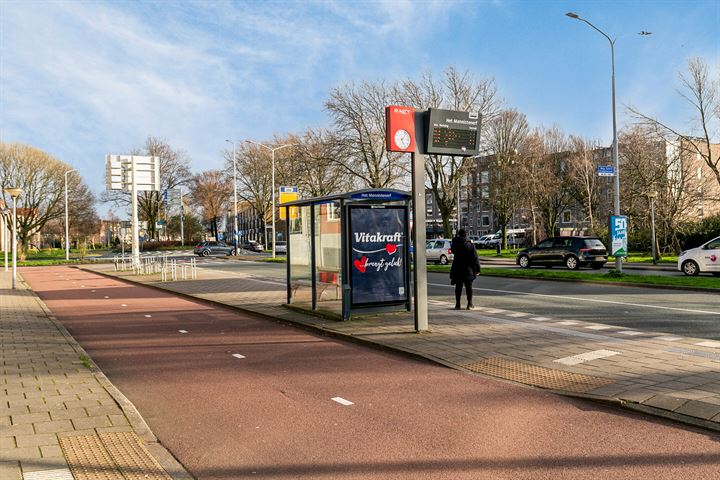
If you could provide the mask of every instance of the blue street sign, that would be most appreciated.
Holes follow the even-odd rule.
[[[615,176],[615,170],[614,166],[610,165],[605,166],[599,165],[597,169],[598,176],[604,176],[611,177]]]

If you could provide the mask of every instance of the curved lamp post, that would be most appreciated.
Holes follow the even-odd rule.
[[[9,194],[13,200],[12,233],[12,289],[16,289],[17,277],[17,214],[16,209],[17,197],[22,194],[22,189],[17,187],[5,188],[5,192]]]
[[[286,144],[272,148],[264,144],[252,141],[253,140],[246,140],[244,141],[264,148],[271,152],[272,158],[272,236],[272,258],[276,258],[276,242],[275,219],[275,152],[284,148],[296,146],[299,144]]]
[[[234,206],[234,221],[233,226],[234,230],[233,234],[234,250],[236,256],[238,253],[238,227],[237,194],[237,189],[236,166],[236,142],[226,139],[225,141],[233,145],[233,184]],[[182,205],[182,198],[181,203]]]
[[[616,39],[612,39],[604,32],[587,20],[581,17],[577,14],[573,12],[567,12],[566,16],[583,22],[587,24],[606,38],[610,44],[611,52],[612,82],[612,110],[613,132],[613,157],[615,169],[614,184],[614,215],[620,215],[620,194],[619,171],[619,162],[616,121],[616,105],[614,47]],[[622,257],[616,257],[616,270],[622,273]],[[644,36],[652,33],[643,30],[638,34]]]

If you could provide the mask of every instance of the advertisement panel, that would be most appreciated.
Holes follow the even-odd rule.
[[[611,250],[610,255],[617,257],[626,257],[628,250],[628,220],[627,216],[610,216],[610,236]]]
[[[294,186],[279,186],[279,204],[281,204],[294,201],[298,199],[298,187]],[[298,219],[298,207],[294,206],[295,207],[290,207],[290,219]],[[285,221],[286,217],[286,209],[280,206],[280,219]]]
[[[405,206],[352,206],[348,209],[350,257],[350,283],[352,290],[351,305],[356,306],[406,303],[409,299],[408,276],[406,261],[408,243]]]

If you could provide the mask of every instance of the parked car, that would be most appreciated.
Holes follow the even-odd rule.
[[[433,240],[426,241],[426,256],[427,262],[433,262],[445,265],[453,261],[454,257],[451,248],[451,241],[446,239],[437,239]]]
[[[235,249],[233,245],[229,245],[221,241],[205,241],[200,243],[194,247],[194,254],[201,256],[208,256],[213,254],[236,255]]]
[[[516,248],[526,245],[525,229],[507,229],[506,233],[507,239],[507,246]],[[502,233],[498,231],[483,242],[483,248],[488,248],[495,249],[497,245],[501,243]]]
[[[276,241],[275,249],[276,253],[288,254],[287,253],[287,242],[285,241]]]
[[[262,252],[264,249],[264,245],[258,242],[253,240],[249,240],[249,241],[242,244],[241,247],[242,249],[254,252]]]
[[[479,237],[478,237],[477,241],[473,241],[476,247],[476,249],[489,248],[485,246],[487,245],[486,244],[493,236],[493,234],[486,234]]]
[[[600,239],[593,237],[560,236],[546,239],[534,246],[522,250],[517,254],[516,263],[522,268],[528,268],[535,265],[543,265],[549,268],[556,265],[563,265],[569,269],[574,270],[582,266],[589,266],[594,269],[601,269],[607,261],[607,249]]]
[[[717,237],[704,244],[699,247],[687,250],[680,253],[677,266],[678,270],[682,271],[685,275],[694,276],[700,273],[710,273],[715,276],[720,276],[720,237]]]

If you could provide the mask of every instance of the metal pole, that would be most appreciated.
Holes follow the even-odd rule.
[[[2,236],[4,256],[4,271],[7,272],[8,270],[8,246],[9,248],[8,241],[8,236],[9,230],[7,226],[7,220],[5,214],[3,214],[2,219],[3,219],[2,230]]]
[[[73,169],[65,172],[64,175],[64,183],[65,191],[64,189],[65,203],[65,258],[67,262],[69,259],[69,222],[68,199],[68,174],[77,171]]]
[[[276,245],[275,222],[275,153],[276,149],[272,149],[272,258],[276,258]]]
[[[181,245],[184,246],[184,211],[183,198],[182,189],[180,192],[180,227],[181,241]],[[236,247],[237,249],[237,244]]]
[[[136,173],[136,164],[135,157],[131,155],[131,160],[130,164],[132,179],[131,185],[132,205],[132,229],[133,233],[132,242],[132,258],[133,266],[139,266],[140,262],[139,243],[139,232],[138,209]]]
[[[237,205],[237,189],[236,166],[236,143],[232,141],[233,145],[233,173],[234,209],[234,231],[233,235],[234,243],[234,254],[237,255],[238,251],[238,223],[237,216],[238,218]]]
[[[17,241],[16,237],[17,233],[17,216],[16,207],[17,197],[13,196],[13,217],[12,240],[12,289],[16,289],[17,269]]]
[[[421,154],[425,140],[422,136],[424,125],[423,113],[415,111],[416,151],[411,153],[412,175],[412,190],[413,200],[412,204],[413,220],[414,268],[413,272],[414,282],[414,313],[415,331],[420,332],[428,330],[427,285],[426,247],[425,174],[424,155]]]
[[[460,230],[461,218],[461,207],[460,203],[461,189],[461,180],[460,178],[458,182],[457,195],[457,225],[456,234],[457,236],[457,232]]]
[[[654,207],[654,196],[650,196],[651,218],[651,240],[652,244],[651,248],[652,256],[652,262],[655,266],[656,262],[656,234],[655,230]]]
[[[614,56],[614,40],[610,41],[611,49],[612,71],[612,109],[613,131],[613,155],[615,168],[614,187],[614,212],[616,216],[620,216],[620,199],[619,160],[617,135],[616,116],[616,100],[615,79]],[[617,272],[622,272],[622,257],[618,256],[615,260],[616,268]]]

